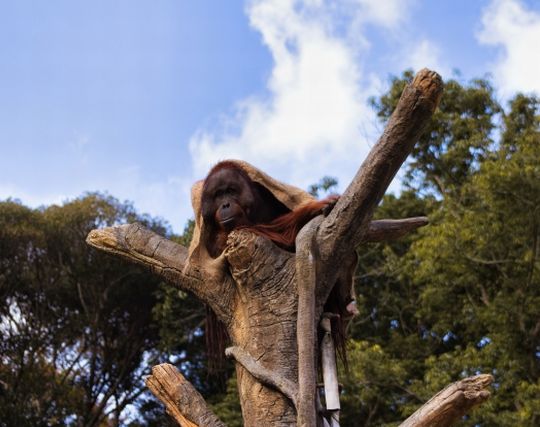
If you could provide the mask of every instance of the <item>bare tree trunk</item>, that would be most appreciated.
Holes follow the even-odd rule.
[[[315,392],[317,344],[315,330],[324,304],[339,274],[340,263],[335,261],[354,251],[362,242],[386,240],[399,237],[427,223],[425,218],[371,221],[372,214],[395,174],[408,155],[437,105],[441,95],[442,85],[440,77],[434,72],[422,70],[405,90],[386,129],[355,177],[328,217],[315,219],[302,230],[297,239],[297,254],[285,252],[268,240],[247,231],[235,230],[229,236],[223,255],[206,266],[186,269],[187,249],[134,224],[91,231],[87,240],[92,246],[145,266],[171,283],[190,292],[213,309],[217,316],[226,326],[232,341],[227,354],[235,359],[244,426],[316,426]],[[166,405],[179,424],[214,426],[222,425],[208,409],[196,391],[187,385],[182,376],[167,366],[159,366],[147,382],[150,388]]]

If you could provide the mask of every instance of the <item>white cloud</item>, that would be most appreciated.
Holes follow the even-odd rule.
[[[385,27],[391,29],[400,23],[406,17],[410,2],[399,0],[387,0],[383,1],[363,0],[351,0],[349,3],[358,5],[359,9],[356,14],[357,19],[367,22],[371,22]]]
[[[358,36],[363,24],[369,22],[389,28],[398,24],[404,15],[406,2],[396,0],[385,2],[369,0],[351,0],[338,3],[320,0],[308,0],[293,2],[289,0],[257,0],[249,3],[247,12],[251,25],[261,33],[265,46],[270,50],[274,63],[267,85],[267,95],[244,99],[237,104],[233,113],[222,119],[216,128],[199,130],[190,140],[190,149],[196,174],[202,178],[212,164],[226,158],[239,158],[252,162],[276,177],[303,187],[316,181],[324,175],[335,175],[343,186],[348,183],[378,136],[375,128],[377,121],[366,101],[374,93],[371,78],[362,75],[359,54],[370,45]]]
[[[535,91],[540,93],[540,57],[538,53],[540,38],[540,14],[527,9],[519,0],[494,0],[484,11],[482,18],[482,27],[476,38],[482,43],[500,47],[501,51],[498,59],[494,65],[493,74],[497,85],[503,96],[509,96],[518,91],[530,92]]]

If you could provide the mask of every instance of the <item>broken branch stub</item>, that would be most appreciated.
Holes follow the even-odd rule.
[[[401,424],[400,427],[446,427],[451,425],[457,421],[471,410],[475,406],[479,405],[489,398],[490,392],[486,389],[493,381],[493,377],[488,374],[483,374],[472,377],[469,377],[454,383],[448,386],[434,396]]]
[[[180,426],[193,427],[226,427],[209,408],[204,399],[198,392],[173,365],[165,363],[152,367],[152,374],[145,379],[145,383],[155,396],[165,404],[167,411],[177,422]]]

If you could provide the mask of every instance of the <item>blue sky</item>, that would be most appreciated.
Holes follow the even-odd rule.
[[[490,75],[503,102],[516,91],[540,93],[540,2],[531,0],[344,0],[340,1],[306,0],[88,1],[58,0],[42,1],[0,0],[0,199],[14,197],[31,206],[63,202],[87,191],[105,191],[123,200],[131,200],[140,211],[165,218],[180,232],[191,213],[189,190],[193,181],[203,178],[209,167],[220,159],[232,157],[246,159],[280,179],[304,188],[326,174],[337,177],[342,188],[348,183],[382,130],[366,100],[388,88],[388,76],[400,74],[405,68],[433,68],[447,78],[458,68],[463,80]]]

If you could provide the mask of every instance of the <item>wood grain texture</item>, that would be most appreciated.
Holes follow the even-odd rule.
[[[297,427],[311,427],[317,424],[316,398],[317,360],[317,318],[315,314],[316,306],[315,293],[317,278],[317,266],[319,261],[315,239],[316,231],[322,220],[321,216],[312,220],[301,230],[296,239],[296,264],[295,264],[298,293],[297,339],[298,353],[298,385],[299,393],[297,409]]]
[[[145,379],[146,384],[153,394],[165,404],[167,411],[177,422],[181,427],[226,427],[209,408],[203,398],[196,390],[173,365],[164,363],[153,367],[152,374]]]

